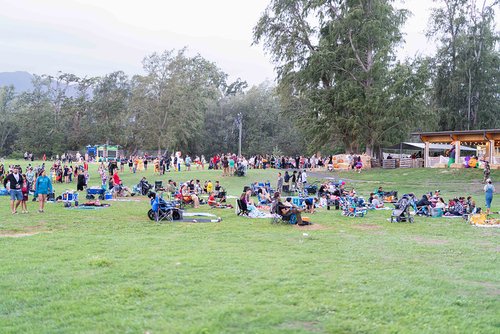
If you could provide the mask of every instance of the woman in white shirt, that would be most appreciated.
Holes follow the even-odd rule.
[[[441,196],[440,198],[439,196],[438,200],[435,205],[435,208],[440,208],[444,210],[446,208],[446,204]]]

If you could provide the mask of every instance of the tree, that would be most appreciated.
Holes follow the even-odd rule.
[[[18,138],[14,147],[20,151],[31,151],[37,154],[47,154],[47,156],[61,152],[65,150],[65,144],[64,139],[59,131],[55,128],[53,106],[47,87],[47,80],[40,76],[35,75],[33,81],[34,89],[30,92],[24,92],[19,97],[18,113],[20,128]]]
[[[222,96],[227,75],[217,68],[215,64],[206,60],[199,55],[192,57],[186,55],[186,49],[181,49],[177,53],[173,50],[153,54],[144,58],[143,66],[147,76],[135,78],[134,97],[134,107],[138,112],[134,113],[141,119],[145,129],[151,134],[148,143],[155,146],[160,150],[164,148],[197,151],[203,143],[201,135],[205,120],[205,114],[209,107]],[[139,108],[142,103],[147,109]]]
[[[498,111],[500,107],[500,53],[498,47],[499,33],[494,31],[494,9],[500,2],[496,0],[491,1],[483,0],[479,7],[476,0],[440,0],[441,6],[433,9],[429,29],[427,33],[428,37],[438,40],[440,45],[433,60],[433,103],[439,114],[439,128],[443,130],[457,130],[498,127],[500,123]]]
[[[392,5],[393,1],[375,0],[322,0],[318,1],[294,0],[273,0],[254,28],[254,43],[263,43],[276,65],[281,95],[287,111],[295,114],[300,124],[311,139],[311,152],[319,147],[339,144],[352,151],[358,151],[364,147],[369,154],[374,153],[374,148],[384,143],[386,129],[404,127],[424,109],[414,104],[422,100],[426,78],[419,76],[422,81],[406,85],[405,89],[413,89],[403,96],[396,93],[398,88],[387,86],[392,83],[403,83],[415,73],[426,73],[410,63],[402,64],[394,63],[394,47],[403,40],[400,29],[408,13],[404,10],[396,10]],[[413,94],[418,94],[412,100],[407,97]]]
[[[15,104],[16,102],[14,87],[12,86],[5,86],[0,88],[0,156],[4,156],[10,154],[12,151],[13,145],[15,141],[18,130],[18,122],[16,122]]]
[[[119,144],[123,142],[127,131],[127,121],[126,117],[130,92],[130,87],[128,79],[125,73],[121,71],[117,71],[107,75],[99,79],[95,87],[92,105],[90,122],[94,130],[95,140],[106,144],[111,143]]]
[[[243,123],[242,140],[242,151],[244,155],[250,155],[270,153],[278,146],[284,154],[295,154],[303,151],[304,145],[302,133],[294,124],[292,115],[287,115],[282,112],[281,105],[275,87],[266,82],[247,90],[225,96],[218,104],[208,112],[204,138],[205,146],[203,151],[211,154],[223,152],[237,152],[238,144],[238,128],[236,120],[241,113]]]
[[[95,141],[95,127],[92,126],[92,116],[93,100],[92,95],[99,78],[91,77],[85,77],[83,78],[78,78],[77,82],[74,88],[75,90],[74,96],[66,99],[63,106],[64,110],[64,123],[67,128],[72,130],[68,132],[67,140],[66,141],[68,149],[75,150],[81,149],[82,147]]]

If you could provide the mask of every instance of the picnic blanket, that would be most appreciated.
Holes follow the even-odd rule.
[[[74,206],[64,208],[66,209],[75,210],[94,210],[101,209],[109,207],[110,206],[87,206],[82,205],[78,206]]]
[[[210,213],[196,212],[183,212],[183,216],[186,217],[218,217],[215,215]]]
[[[216,219],[189,219],[175,220],[175,222],[180,222],[197,223],[216,223],[222,221],[222,219],[220,218]]]

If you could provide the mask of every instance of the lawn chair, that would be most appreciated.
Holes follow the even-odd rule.
[[[241,200],[242,199],[238,199],[236,200],[237,204],[236,209],[237,207],[237,212],[236,212],[238,216],[248,216],[250,212],[247,207],[246,203]]]
[[[171,222],[175,220],[182,220],[182,211],[176,207],[176,203],[168,201],[166,201],[159,196],[153,197],[152,193],[147,194],[151,199],[151,203],[152,207],[147,214],[150,220],[158,222],[164,221]]]
[[[272,224],[279,224],[284,222],[283,218],[281,215],[278,211],[278,202],[276,201],[274,201],[271,203],[270,212],[272,216],[271,221]]]
[[[278,201],[273,201],[271,204],[271,208],[270,213],[272,214],[271,221],[272,224],[296,224],[297,222],[297,216],[293,213],[286,216],[282,215],[279,211]]]

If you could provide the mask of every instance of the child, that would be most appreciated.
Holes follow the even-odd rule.
[[[315,212],[315,206],[318,200],[317,201],[317,198],[310,199],[312,198],[307,198],[304,200],[305,206],[306,206],[305,211],[312,214]]]
[[[28,213],[27,207],[27,203],[29,195],[29,191],[28,186],[26,179],[26,177],[23,173],[23,177],[24,181],[21,189],[22,191],[22,196],[21,207],[22,213]]]
[[[328,206],[328,202],[327,199],[326,194],[323,194],[320,199],[319,204],[320,207],[326,207]]]
[[[211,192],[208,199],[208,202],[207,202],[210,207],[217,207],[219,203],[216,200],[214,192]]]
[[[224,204],[224,203],[221,198],[221,201],[217,201],[217,199],[214,192],[211,192],[207,202],[210,207],[213,208],[233,208],[231,204]]]
[[[356,161],[355,167],[359,174],[360,172],[361,174],[361,170],[363,166],[362,162],[359,158],[357,162]]]

